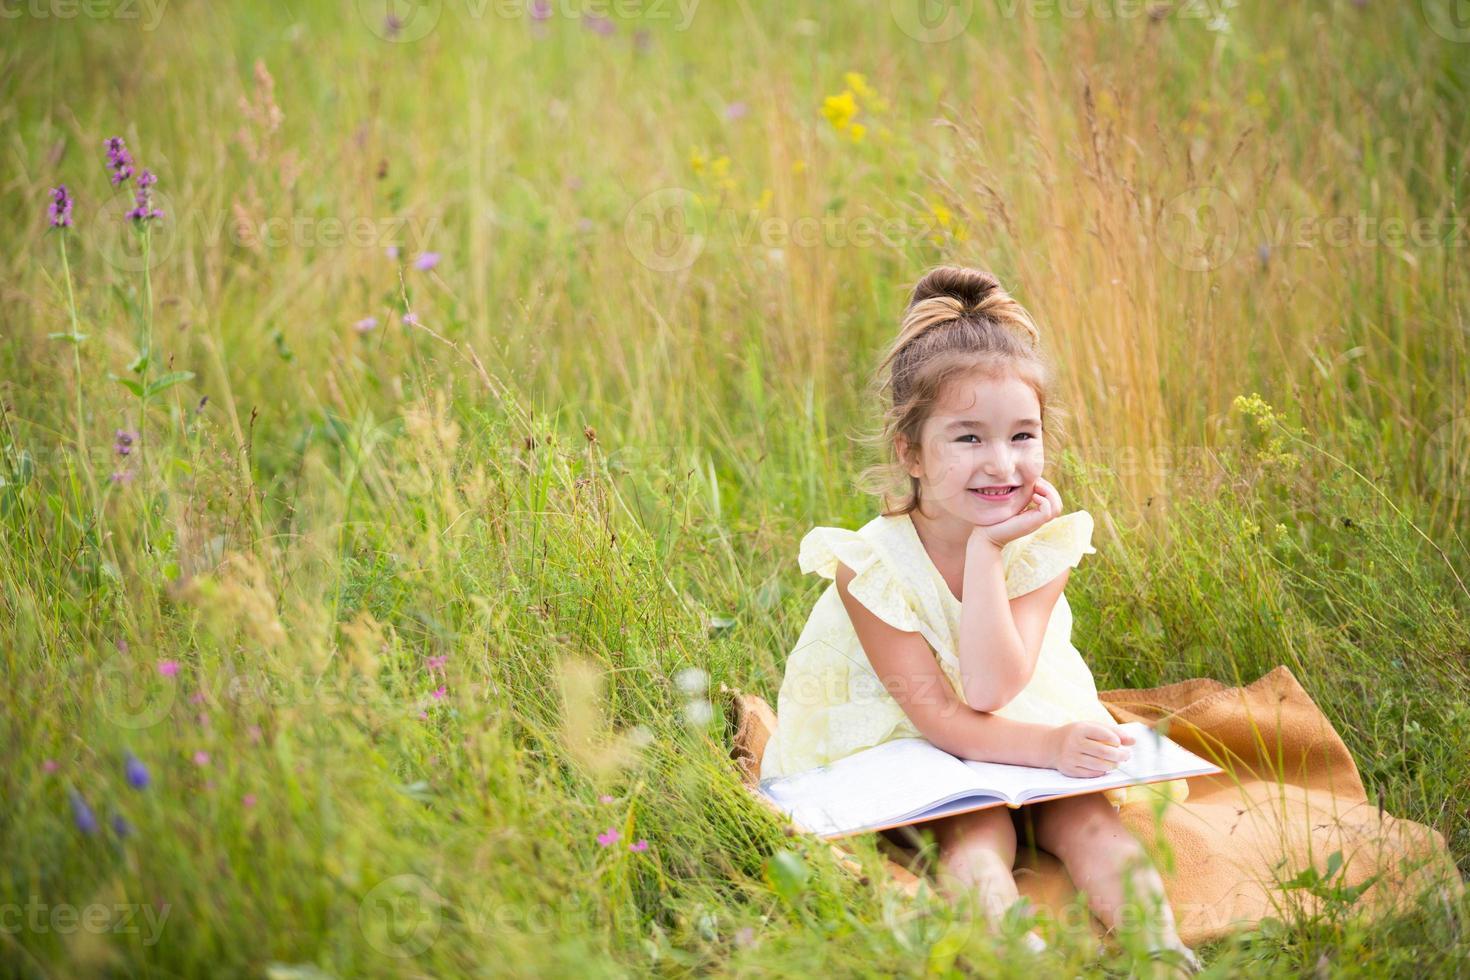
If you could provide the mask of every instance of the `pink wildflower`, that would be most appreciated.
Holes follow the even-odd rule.
[[[605,847],[610,845],[620,839],[621,833],[616,829],[609,827],[605,832],[598,835],[597,840],[600,845]]]

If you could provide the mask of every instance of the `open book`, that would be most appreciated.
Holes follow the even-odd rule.
[[[922,738],[897,738],[811,770],[761,781],[758,789],[797,824],[826,840],[1002,805],[1017,808],[1026,804],[1130,785],[1151,783],[1225,771],[1138,721],[1115,726],[1134,735],[1130,758],[1103,776],[1069,777],[1057,770],[959,759]]]

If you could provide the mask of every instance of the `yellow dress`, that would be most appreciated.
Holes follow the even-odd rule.
[[[777,730],[766,745],[759,772],[763,779],[805,771],[894,738],[921,737],[902,707],[877,677],[854,631],[834,582],[819,597],[789,658],[777,700]],[[961,605],[930,558],[909,515],[878,516],[856,531],[836,527],[816,526],[800,541],[800,570],[834,580],[839,561],[854,571],[849,593],[881,619],[900,630],[918,632],[927,641],[957,696],[964,702],[957,652]],[[1072,615],[1064,593],[1053,608],[1031,680],[1011,702],[993,713],[1012,719],[1055,726],[1082,720],[1116,724],[1098,697],[1092,675],[1071,640]],[[1003,546],[1002,560],[1009,599],[1036,589],[1096,550],[1091,544],[1094,521],[1087,511],[1072,511]],[[1179,780],[1102,791],[1115,808],[1166,794],[1178,802],[1188,797],[1187,781]]]

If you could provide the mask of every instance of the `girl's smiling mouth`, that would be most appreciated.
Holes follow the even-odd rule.
[[[1012,497],[1020,486],[991,486],[993,487],[968,488],[969,493],[988,500],[1006,500]]]

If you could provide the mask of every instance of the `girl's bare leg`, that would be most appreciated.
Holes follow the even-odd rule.
[[[1124,827],[1118,814],[1103,794],[1094,793],[1035,804],[1035,842],[1061,859],[1077,888],[1086,892],[1091,910],[1108,929],[1117,931],[1146,926],[1149,931],[1145,938],[1147,949],[1179,949],[1187,961],[1195,959],[1193,952],[1178,937],[1173,911],[1167,899],[1162,879],[1140,842]],[[1125,888],[1131,889],[1131,908]]]
[[[1012,873],[1016,851],[1015,829],[1007,807],[996,807],[935,821],[935,833],[940,852],[940,866],[937,876],[941,892],[957,902],[964,893],[975,893],[990,926],[994,931],[1005,912],[1021,899]],[[1043,945],[1041,937],[1032,930],[1027,940],[1035,950]]]

